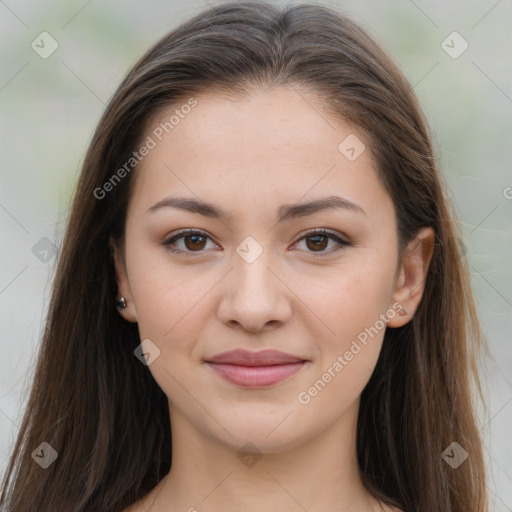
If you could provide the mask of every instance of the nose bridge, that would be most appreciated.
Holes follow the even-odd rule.
[[[274,293],[273,287],[276,283],[271,282],[274,278],[268,267],[272,266],[271,257],[271,250],[269,246],[269,240],[266,241],[266,247],[262,246],[265,242],[258,242],[255,238],[248,236],[237,246],[236,251],[234,278],[236,279],[236,288],[242,295],[247,294],[245,298],[264,299],[268,301]]]
[[[271,249],[251,237],[247,237],[237,246],[233,263],[234,267],[228,278],[228,283],[219,308],[219,316],[224,323],[235,322],[242,325],[248,330],[259,330],[272,321],[284,321],[290,311],[284,292],[285,289],[275,275],[276,271]]]

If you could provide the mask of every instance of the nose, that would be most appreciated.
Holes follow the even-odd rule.
[[[286,284],[278,269],[266,256],[266,250],[255,260],[250,263],[236,255],[233,269],[223,281],[223,288],[219,306],[217,312],[219,319],[226,325],[252,332],[263,332],[277,327],[287,322],[291,316],[292,308],[290,300],[292,293]]]

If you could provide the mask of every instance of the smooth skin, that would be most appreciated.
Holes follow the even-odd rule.
[[[128,303],[120,313],[128,322],[138,322],[141,340],[150,339],[161,353],[147,368],[169,399],[173,456],[171,471],[150,494],[126,510],[132,511],[256,512],[275,510],[282,512],[366,512],[394,510],[372,498],[361,482],[356,455],[356,430],[360,395],[375,368],[386,328],[396,328],[410,321],[420,301],[435,241],[431,227],[420,230],[400,263],[394,204],[376,175],[376,166],[368,148],[352,162],[337,147],[351,133],[364,142],[363,135],[322,109],[319,98],[294,86],[269,90],[255,89],[242,99],[211,92],[197,96],[197,106],[152,150],[138,169],[126,221],[125,252],[117,251],[115,259],[119,293]],[[299,356],[308,361],[296,374],[272,386],[250,390],[225,381],[204,362],[211,356],[237,348],[253,351],[271,348]],[[397,302],[407,313],[393,316],[325,387],[306,404],[299,403],[298,394],[307,391],[366,328],[373,326]],[[276,213],[279,206],[300,204],[335,195],[361,208],[330,208],[278,223]],[[148,211],[152,206],[169,197],[184,197],[210,202],[227,215],[219,219],[167,206]],[[263,252],[250,264],[235,250],[248,237],[253,237]],[[262,457],[253,465],[245,465],[236,454],[249,441]],[[179,230],[191,228],[205,232],[204,238],[182,237],[172,246],[162,245]],[[349,244],[339,245],[334,239],[304,235],[317,229],[327,229]],[[153,121],[145,136],[170,116],[167,111]]]

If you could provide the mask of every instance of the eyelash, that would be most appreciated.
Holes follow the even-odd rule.
[[[329,251],[318,253],[319,252],[309,251],[313,257],[322,258],[330,255],[334,252],[341,250],[343,248],[351,245],[351,243],[341,238],[335,234],[324,229],[312,229],[304,234],[296,243],[308,238],[311,238],[315,236],[324,236],[336,242],[339,246]],[[180,230],[170,238],[161,243],[162,245],[167,247],[171,252],[182,254],[189,256],[193,256],[195,252],[199,254],[204,251],[184,251],[175,247],[174,244],[179,239],[192,236],[200,236],[206,238],[211,239],[205,232],[193,229],[188,229],[184,230]]]

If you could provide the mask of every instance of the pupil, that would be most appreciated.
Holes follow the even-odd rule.
[[[316,235],[308,238],[310,239],[308,240],[313,240],[314,247],[317,248],[324,249],[326,246],[327,237],[326,237],[322,235]],[[323,239],[323,241],[324,243],[319,242],[319,239]]]
[[[197,247],[197,244],[201,244],[201,239],[205,240],[204,239],[204,237],[196,235],[191,235],[193,236],[186,237],[186,240],[192,240],[192,245],[193,243],[194,247],[190,247],[187,243],[187,248],[191,249],[196,248],[203,248],[201,247]]]

